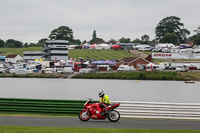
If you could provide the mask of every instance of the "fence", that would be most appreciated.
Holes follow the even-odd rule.
[[[150,102],[141,102],[121,101],[112,101],[113,103],[117,103],[117,102],[121,103],[119,107],[117,109],[120,113],[122,118],[123,117],[142,118],[155,118],[176,119],[200,119],[200,104],[196,103],[172,103]],[[58,100],[36,99],[30,99],[0,98],[0,112],[15,113],[28,113],[41,114],[45,113],[45,114],[49,113],[53,114],[70,115],[77,115],[83,108],[83,106],[86,101],[87,100]],[[98,101],[93,101],[96,102]]]
[[[117,101],[121,103],[119,108],[116,109],[121,113],[121,117],[125,117],[142,118],[156,118],[175,119],[200,119],[200,104],[196,103],[170,103],[152,102],[139,102],[121,101]]]
[[[39,114],[48,113],[69,115],[77,115],[83,107],[83,106],[86,101],[84,100],[55,100],[37,99],[22,99],[4,98],[0,98],[0,112],[19,113],[30,113]]]

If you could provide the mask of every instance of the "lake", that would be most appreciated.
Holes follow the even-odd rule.
[[[111,101],[130,101],[151,102],[160,102],[183,103],[200,103],[200,82],[193,83],[184,83],[184,81],[155,81],[139,80],[141,81],[133,80],[114,80],[92,79],[47,79],[25,78],[0,78],[0,98],[21,98],[44,99],[68,99],[85,100],[89,98],[93,98],[94,100],[98,100],[98,91],[103,89],[105,93],[109,95]]]

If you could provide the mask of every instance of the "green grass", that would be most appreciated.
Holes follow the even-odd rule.
[[[200,133],[200,130],[167,130],[149,129],[122,129],[104,128],[76,128],[72,127],[68,128],[62,127],[32,127],[14,126],[0,126],[0,133]]]
[[[103,59],[104,60],[112,60],[113,58],[116,59],[120,60],[124,58],[125,57],[132,57],[136,56],[127,51],[117,50],[104,49],[100,50],[90,49],[81,49],[83,50],[77,49],[73,49],[75,50],[69,50],[69,58],[78,59],[81,57],[83,59],[88,59],[92,60],[92,58],[96,59],[97,60]],[[23,56],[23,52],[26,51],[41,51],[42,49],[42,47],[30,47],[26,48],[0,48],[0,52],[3,52],[3,55],[6,56],[12,54],[17,54]]]
[[[0,48],[0,52],[2,52],[4,56],[15,54],[19,55],[23,57],[23,52],[26,51],[41,51],[42,49],[42,47],[29,47],[27,48]]]
[[[153,72],[124,72],[108,73],[102,73],[86,74],[80,74],[73,77],[74,78],[92,79],[120,79],[133,80],[131,79],[138,80],[191,80],[192,78],[192,76],[190,77],[185,76],[180,74],[181,73],[173,72],[160,72],[157,71]]]
[[[154,71],[152,72],[117,72],[109,73],[98,73],[80,74],[76,75],[73,77],[71,78],[86,79],[117,79],[134,80],[173,80],[180,81],[187,80],[200,81],[200,73],[188,72],[166,72],[158,71]],[[0,74],[0,78],[68,78],[69,75],[67,74],[46,74],[34,73],[32,74],[21,75],[11,74]]]
[[[70,75],[64,74],[59,74],[55,73],[49,74],[33,73],[31,74],[24,74],[26,75],[20,74],[22,75],[18,74],[0,74],[0,78],[66,78]]]
[[[88,59],[92,60],[92,58],[96,59],[97,60],[103,59],[104,60],[112,60],[113,58],[116,59],[120,60],[124,58],[125,57],[132,57],[136,56],[131,53],[126,51],[116,50],[112,50],[108,49],[110,50],[104,49],[100,50],[92,49],[81,49],[83,50],[77,49],[73,49],[75,50],[69,50],[69,58],[78,59],[79,59],[79,57],[83,58],[84,59]]]

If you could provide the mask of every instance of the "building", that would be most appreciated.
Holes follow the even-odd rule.
[[[19,55],[8,55],[7,57],[6,55],[5,62],[9,62],[16,63],[24,60],[23,57],[22,57]]]
[[[25,51],[24,54],[24,59],[25,61],[38,59],[42,59],[42,56],[45,54],[41,51]]]
[[[25,61],[38,59],[42,59],[47,61],[62,60],[68,60],[68,46],[69,42],[65,40],[53,40],[49,41],[46,41],[46,42],[42,51],[28,51],[24,52],[24,59]]]
[[[49,61],[56,60],[68,60],[68,48],[69,42],[65,40],[53,40],[49,41],[46,41],[46,45],[45,43],[43,50],[44,54],[43,57],[44,59]]]
[[[122,64],[125,65],[134,66],[134,68],[141,68],[141,67],[150,63],[149,61],[141,57],[126,57],[122,59],[119,63],[121,66]]]

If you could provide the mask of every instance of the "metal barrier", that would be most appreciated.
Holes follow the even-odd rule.
[[[152,102],[140,102],[122,101],[112,101],[121,103],[119,107],[117,109],[120,113],[122,118],[123,117],[142,118],[155,118],[174,119],[200,119],[200,104],[196,103],[170,103]]]
[[[29,113],[40,114],[47,113],[60,114],[73,115],[77,115],[83,108],[83,106],[86,101],[87,100],[55,100],[37,99],[31,99],[7,98],[0,98],[0,112],[17,113]]]
[[[196,103],[172,103],[150,102],[142,102],[122,101],[112,101],[112,103],[120,103],[120,105],[116,110],[120,111],[121,117],[143,118],[154,118],[175,119],[200,119],[200,104]],[[72,115],[77,115],[83,108],[83,106],[86,101],[87,100],[61,100],[39,99],[31,99],[9,98],[0,98],[0,112],[13,113],[20,113],[47,114],[51,114]],[[99,102],[97,101],[92,101],[95,102]]]

